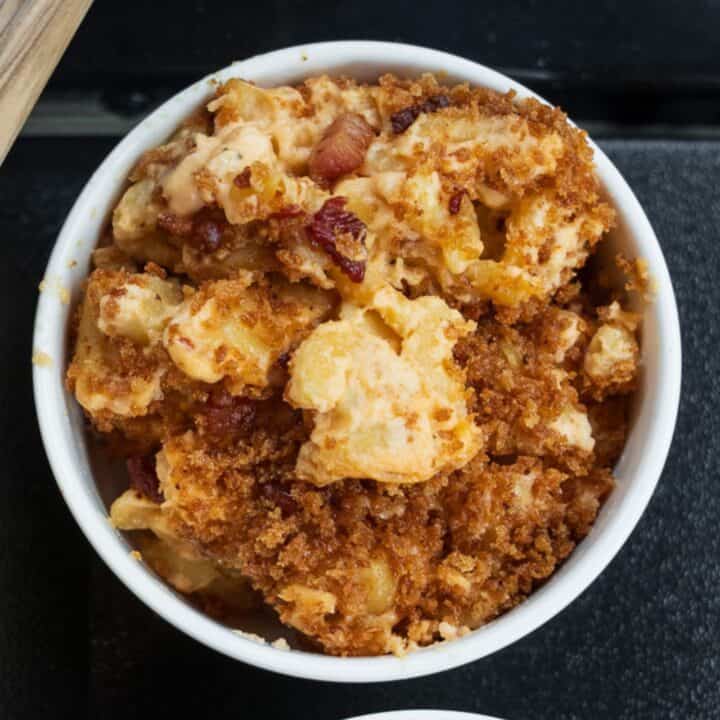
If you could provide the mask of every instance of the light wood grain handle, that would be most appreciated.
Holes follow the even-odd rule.
[[[37,99],[93,0],[0,0],[0,163],[1,165]]]

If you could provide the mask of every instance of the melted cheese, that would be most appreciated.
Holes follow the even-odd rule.
[[[184,297],[178,283],[166,281],[152,275],[136,275],[120,287],[102,297],[99,306],[98,328],[107,336],[124,336],[141,345],[146,345],[160,340],[165,326]]]
[[[341,88],[327,78],[318,78],[310,84],[311,97],[308,104],[317,111],[306,113],[308,105],[297,90],[288,87],[262,89],[240,80],[232,80],[224,86],[224,93],[207,106],[218,114],[213,136],[195,134],[195,150],[164,175],[160,184],[171,211],[179,215],[190,215],[209,203],[216,202],[224,208],[229,221],[238,224],[269,215],[287,205],[299,205],[311,212],[316,211],[328,196],[308,178],[296,177],[304,170],[310,153],[324,131],[341,112],[362,112],[370,122],[377,122],[376,112],[366,93],[358,88]],[[234,187],[233,180],[246,168],[252,168],[250,189]]]
[[[81,311],[75,354],[68,372],[77,400],[89,413],[98,418],[109,414],[122,417],[134,417],[146,414],[151,403],[162,398],[161,381],[166,369],[151,355],[146,356],[139,347],[136,353],[137,366],[125,361],[118,344],[133,339],[124,337],[123,331],[147,341],[156,335],[164,321],[166,309],[162,300],[155,301],[155,292],[148,289],[155,283],[163,283],[156,277],[145,275],[131,275],[124,272],[96,271],[89,282]],[[139,308],[149,297],[155,315],[139,316]],[[171,283],[159,290],[170,295],[176,290]],[[132,308],[137,301],[141,305]]]
[[[596,442],[592,436],[592,429],[586,413],[572,406],[567,406],[554,421],[550,423],[550,428],[562,436],[567,443],[585,452],[591,452]]]
[[[475,327],[437,297],[427,297],[411,301],[388,287],[376,293],[372,310],[345,305],[340,320],[321,324],[298,349],[291,364],[291,378],[285,396],[293,406],[314,411],[315,425],[310,440],[302,446],[297,463],[297,475],[320,486],[347,477],[369,478],[384,482],[412,483],[427,480],[439,471],[449,471],[465,464],[480,448],[480,433],[467,411],[464,377],[452,360],[452,349],[457,339]]]
[[[190,378],[213,384],[227,377],[232,392],[239,395],[250,386],[262,389],[268,384],[270,369],[282,353],[286,351],[328,311],[331,302],[323,293],[305,287],[279,284],[273,288],[251,285],[249,277],[209,283],[180,307],[165,330],[163,342],[173,362]]]
[[[566,310],[558,310],[557,315],[561,320],[563,325],[556,338],[556,349],[554,355],[555,362],[559,364],[563,362],[569,350],[576,344],[582,333],[585,323],[583,319],[576,313]]]
[[[115,239],[119,242],[137,240],[155,228],[159,207],[155,200],[154,196],[157,185],[154,180],[146,178],[130,186],[126,191],[113,212],[113,230]]]
[[[618,325],[604,324],[596,331],[588,347],[584,361],[584,370],[595,381],[607,378],[611,379],[618,369],[627,364],[635,365],[639,350],[638,345],[633,333],[626,328]]]
[[[442,254],[441,260],[452,275],[464,272],[470,263],[478,259],[483,249],[476,217],[472,204],[464,192],[460,197],[459,211],[453,215],[448,208],[452,197],[442,189],[439,173],[427,168],[412,175],[403,182],[399,173],[386,173],[378,185],[386,200],[393,204],[402,214],[404,222],[420,237],[431,246],[439,248]]]

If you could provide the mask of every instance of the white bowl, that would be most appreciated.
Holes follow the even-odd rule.
[[[391,711],[348,718],[348,720],[501,720],[500,718],[463,712],[440,710],[427,710],[419,709],[416,710]]]
[[[209,78],[204,78],[163,104],[119,143],[87,183],[62,228],[46,271],[46,288],[38,302],[33,349],[51,356],[51,365],[34,365],[33,373],[36,405],[45,449],[62,494],[87,538],[116,575],[145,603],[179,629],[220,652],[253,665],[294,676],[324,680],[362,682],[410,678],[449,669],[493,653],[533,631],[561,611],[593,581],[616,554],[637,523],[659,479],[671,441],[678,407],[681,369],[680,333],[672,286],[662,252],[646,216],[628,185],[606,156],[593,145],[598,173],[607,195],[618,212],[620,222],[611,242],[646,260],[657,285],[656,299],[645,311],[642,333],[642,377],[633,422],[624,453],[616,468],[618,484],[599,515],[592,531],[548,582],[515,609],[460,639],[420,650],[403,657],[338,658],[258,644],[235,633],[194,609],[130,555],[128,541],[107,522],[107,509],[94,482],[80,408],[63,386],[67,359],[67,328],[72,306],[63,288],[76,300],[88,270],[90,254],[130,170],[142,152],[165,141],[181,120],[213,93]],[[513,89],[522,97],[533,93],[514,81],[479,64],[452,55],[415,46],[382,42],[348,41],[315,44],[281,50],[234,63],[210,77],[221,81],[238,76],[266,85],[294,82],[324,72],[371,80],[386,71],[413,76],[425,71],[443,72],[448,82],[464,81],[502,91]]]

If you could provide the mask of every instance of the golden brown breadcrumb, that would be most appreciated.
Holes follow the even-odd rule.
[[[602,200],[587,139],[556,107],[483,88],[441,85],[431,74],[408,80],[385,74],[374,85],[321,76],[292,87],[262,89],[236,78],[218,86],[213,100],[184,123],[165,145],[147,151],[137,162],[98,249],[76,319],[67,382],[107,451],[128,458],[129,488],[112,505],[111,519],[119,529],[137,531],[143,561],[207,612],[230,623],[263,605],[298,632],[307,647],[337,655],[397,654],[468,632],[518,604],[555,571],[589,531],[614,482],[611,470],[622,452],[640,356],[638,316],[622,308],[623,295],[609,292],[593,267],[579,273],[614,222],[614,210]],[[644,292],[648,281],[641,262],[619,259],[630,289]]]

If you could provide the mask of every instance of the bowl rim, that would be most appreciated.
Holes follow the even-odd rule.
[[[418,709],[385,711],[381,712],[347,718],[347,720],[503,720],[497,717],[463,711],[428,709],[420,708]]]
[[[582,561],[556,571],[551,580],[511,611],[459,639],[420,649],[400,658],[392,656],[340,658],[295,650],[287,651],[243,637],[194,609],[130,555],[126,541],[110,525],[95,486],[85,481],[71,442],[68,398],[63,384],[64,368],[33,365],[34,396],[43,443],[61,494],[87,539],[111,570],[139,599],[181,631],[225,655],[265,669],[301,678],[341,682],[373,682],[406,679],[447,670],[489,655],[527,635],[558,614],[593,582],[617,553],[638,522],[658,482],[670,446],[678,410],[681,376],[681,351],[678,315],[671,280],[657,238],[635,195],[606,155],[591,141],[598,175],[640,246],[657,285],[653,308],[663,341],[658,363],[658,376],[652,400],[653,412],[643,445],[641,482],[634,482],[600,534],[590,543],[584,540]],[[290,79],[365,64],[374,68],[408,66],[415,72],[440,70],[457,79],[502,90],[514,89],[520,97],[540,97],[506,76],[476,62],[430,48],[390,42],[355,40],[314,43],[282,49],[237,61],[201,79],[170,98],[120,140],[90,178],[71,209],[58,236],[44,277],[65,277],[69,247],[76,242],[73,233],[91,210],[97,196],[106,197],[108,193],[95,192],[96,185],[140,143],[146,149],[152,128],[171,119],[178,125],[192,103],[199,104],[210,92],[209,82],[240,76],[250,79],[267,72]],[[63,355],[69,308],[51,292],[40,294],[36,312],[33,348],[55,357]],[[119,188],[125,178],[116,178],[114,187]]]

